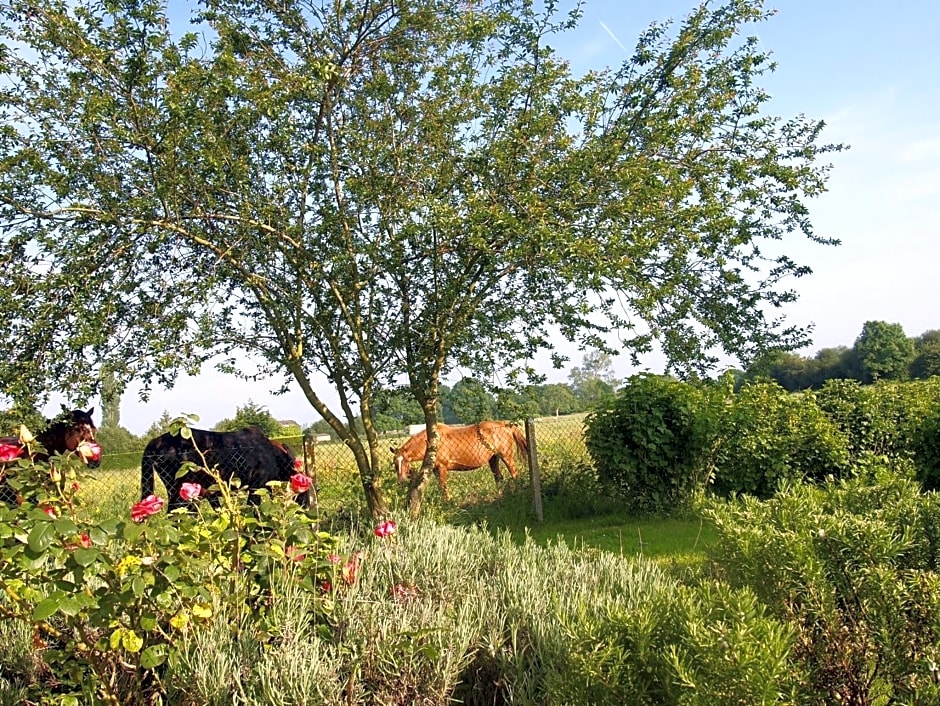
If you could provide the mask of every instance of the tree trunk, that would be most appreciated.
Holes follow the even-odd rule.
[[[435,378],[433,386],[434,392],[420,400],[424,411],[428,441],[426,454],[419,472],[410,484],[408,494],[408,512],[411,517],[417,517],[420,512],[424,492],[428,481],[433,475],[433,470],[436,460],[439,437],[437,429],[437,387]]]

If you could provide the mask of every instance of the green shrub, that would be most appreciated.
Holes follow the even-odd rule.
[[[610,408],[590,414],[585,420],[586,446],[596,467],[599,479],[618,494],[633,511],[668,511],[687,506],[696,491],[703,489],[708,473],[708,462],[716,431],[714,408],[715,391],[667,377],[644,374],[630,378],[615,398]]]
[[[931,380],[907,382],[881,382],[865,386],[854,380],[829,380],[816,394],[817,403],[845,434],[849,451],[853,461],[869,455],[902,461],[910,460],[917,452],[917,443],[925,416],[940,408],[940,377]]]
[[[940,496],[921,494],[916,483],[884,471],[875,485],[856,477],[819,486],[794,485],[764,503],[749,497],[733,503],[713,503],[710,510],[720,537],[712,547],[714,566],[732,585],[751,589],[775,616],[797,630],[793,659],[803,677],[796,702],[803,704],[940,703],[937,664],[940,659],[940,577],[937,573]]]
[[[822,479],[828,476],[841,477],[849,467],[849,458],[844,435],[816,404],[812,392],[790,393],[774,382],[749,382],[742,387],[722,412],[720,440],[715,458],[714,491],[722,496],[744,493],[761,498],[771,497],[782,483]]]

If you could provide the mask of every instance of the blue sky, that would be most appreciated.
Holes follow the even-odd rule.
[[[808,356],[821,348],[852,344],[868,319],[900,323],[909,337],[940,327],[940,274],[937,260],[940,229],[940,60],[936,37],[940,29],[940,1],[926,0],[893,3],[835,0],[780,0],[776,17],[750,28],[778,63],[777,71],[763,83],[772,96],[769,110],[785,118],[800,113],[827,121],[822,141],[848,143],[852,149],[830,157],[834,165],[827,193],[809,203],[816,234],[840,239],[843,245],[833,248],[795,240],[787,249],[798,262],[811,266],[815,273],[794,283],[801,299],[785,311],[793,323],[815,324],[813,345],[801,352]],[[235,414],[235,409],[250,399],[280,419],[293,419],[305,425],[318,418],[298,390],[274,398],[267,383],[246,383],[208,371],[197,379],[183,378],[172,391],[154,391],[147,403],[140,402],[133,387],[122,400],[121,425],[139,434],[163,413],[197,413],[206,427]],[[579,28],[560,49],[579,69],[621,63],[650,21],[684,17],[695,3],[679,1],[587,0]],[[615,373],[624,378],[636,371],[625,358],[615,362]],[[551,372],[551,381],[567,382],[567,371]],[[572,351],[572,365],[580,364],[580,353]],[[655,358],[647,365],[657,373]]]

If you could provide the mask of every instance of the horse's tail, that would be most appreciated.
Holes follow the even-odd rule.
[[[154,493],[154,477],[156,472],[155,463],[155,455],[148,445],[143,454],[141,464],[141,474],[140,478],[141,494],[140,496],[142,500]]]
[[[516,448],[525,460],[526,468],[529,468],[528,442],[525,435],[519,427],[513,424],[512,423],[509,427],[516,445]]]

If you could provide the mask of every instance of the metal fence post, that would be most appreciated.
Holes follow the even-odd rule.
[[[528,449],[528,463],[530,471],[530,480],[532,488],[533,498],[533,507],[536,517],[539,522],[543,521],[543,514],[542,499],[536,442],[535,424],[533,418],[527,418],[525,422],[525,426]]]

